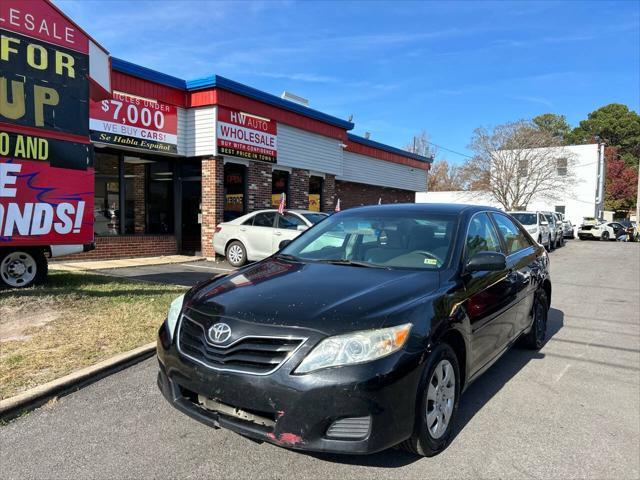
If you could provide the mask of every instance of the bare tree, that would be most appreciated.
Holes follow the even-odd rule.
[[[429,137],[428,133],[424,129],[421,132],[413,137],[412,142],[404,147],[404,150],[426,157],[434,158],[438,150],[429,142]]]
[[[463,189],[463,182],[461,176],[461,167],[454,164],[449,164],[448,160],[442,159],[433,163],[429,171],[428,178],[428,187],[427,191],[446,191],[459,190]]]
[[[490,194],[507,210],[525,208],[534,199],[558,199],[574,180],[573,166],[575,162],[572,154],[560,145],[560,141],[548,132],[538,129],[530,122],[522,120],[497,126],[491,130],[479,128],[474,131],[470,147],[476,154],[467,164],[467,169],[478,177],[476,178],[485,184]]]

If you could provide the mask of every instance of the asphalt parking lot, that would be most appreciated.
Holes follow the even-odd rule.
[[[637,244],[574,241],[551,254],[553,296],[549,324],[550,339],[539,353],[514,348],[466,391],[462,401],[456,436],[447,451],[434,458],[418,458],[394,449],[370,456],[309,455],[254,442],[225,430],[212,430],[169,408],[155,386],[156,364],[154,358],[105,379],[16,420],[0,428],[0,469],[3,478],[276,478],[280,479],[333,478],[594,478],[638,478],[640,474],[640,250]]]
[[[200,282],[222,273],[227,273],[235,269],[224,260],[216,261],[200,261],[177,264],[167,264],[142,266],[96,270],[93,272],[113,276],[130,278],[130,279],[188,286],[192,286]]]

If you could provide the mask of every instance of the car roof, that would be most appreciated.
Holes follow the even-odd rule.
[[[348,212],[355,211],[374,212],[412,211],[428,213],[441,214],[459,215],[463,213],[473,213],[479,211],[492,211],[504,213],[503,211],[494,207],[466,204],[430,203],[400,203],[398,204],[389,204],[373,205],[351,208],[344,211]]]
[[[320,212],[301,209],[285,209],[285,213],[290,212],[300,214],[310,213],[311,214],[316,214],[329,215],[325,212]],[[266,209],[256,210],[248,213],[242,216],[248,215],[252,215],[260,213],[267,213],[278,212],[278,209],[273,208],[275,209]]]

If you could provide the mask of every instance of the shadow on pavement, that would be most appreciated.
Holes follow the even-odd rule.
[[[532,360],[542,359],[545,355],[538,351],[528,350],[516,346],[510,350],[471,385],[462,396],[452,442],[468,423],[501,389],[515,375],[528,363]],[[356,455],[341,455],[309,453],[306,454],[322,460],[343,464],[385,468],[399,468],[417,461],[422,458],[398,449],[390,449],[376,454],[362,456]],[[547,327],[547,342],[564,326],[564,313],[552,307],[549,311]]]
[[[124,279],[166,284],[185,286],[191,287],[199,283],[210,279],[219,274],[219,272],[196,272],[190,271],[163,273],[156,273],[133,275],[121,275],[116,272],[98,271],[99,273]]]

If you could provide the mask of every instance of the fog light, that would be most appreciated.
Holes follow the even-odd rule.
[[[365,439],[369,435],[371,427],[371,416],[366,416],[364,417],[350,417],[341,419],[333,422],[326,432],[326,437],[330,438],[355,440],[360,439]]]

